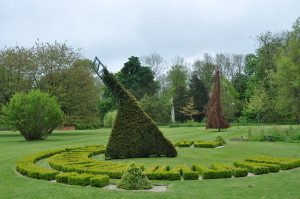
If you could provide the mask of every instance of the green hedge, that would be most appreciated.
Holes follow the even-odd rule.
[[[179,141],[175,143],[175,146],[182,147],[189,147],[193,145],[194,143],[194,141]]]
[[[93,177],[90,180],[90,182],[91,186],[96,187],[103,187],[109,184],[109,177],[106,175],[97,175]]]
[[[194,143],[194,147],[207,148],[213,148],[223,145],[219,142],[213,141],[198,141]]]
[[[285,170],[291,169],[295,168],[300,167],[300,159],[296,158],[277,157],[264,156],[260,156],[258,157],[254,157],[245,159],[245,161],[261,163],[265,163],[276,164],[280,166],[280,169]]]
[[[33,178],[40,179],[51,180],[55,179],[55,177],[59,172],[55,170],[39,166],[35,164],[37,161],[54,155],[62,152],[65,150],[50,150],[48,151],[42,152],[31,155],[23,158],[17,162],[16,166],[16,170],[23,175]]]
[[[278,172],[280,170],[280,166],[275,164],[263,163],[250,162],[244,161],[235,161],[234,164],[237,167],[247,168],[250,172],[255,174],[257,175],[262,174],[266,174],[270,172]]]
[[[232,170],[227,169],[223,169],[217,170],[211,169],[203,165],[199,164],[195,164],[194,163],[193,168],[195,171],[199,172],[203,179],[210,179],[225,178],[229,178],[231,177],[233,173]]]
[[[75,172],[68,172],[66,173],[61,173],[57,174],[55,178],[56,180],[56,182],[62,183],[66,183],[67,185],[69,176],[75,176],[79,174]]]
[[[248,175],[248,169],[244,168],[240,168],[224,164],[219,163],[217,164],[213,164],[212,167],[213,169],[220,170],[231,170],[233,172],[233,176],[236,177],[244,177]]]
[[[180,180],[181,178],[180,172],[176,171],[170,171],[170,167],[168,166],[156,166],[152,167],[148,167],[145,171],[146,176],[151,180]]]
[[[195,180],[199,179],[199,173],[186,166],[182,165],[178,165],[180,166],[177,166],[171,169],[170,172],[179,172],[182,176],[184,180]]]
[[[90,184],[90,180],[93,176],[93,175],[85,173],[81,173],[83,174],[72,175],[68,176],[68,184],[71,185],[76,185],[85,186]]]

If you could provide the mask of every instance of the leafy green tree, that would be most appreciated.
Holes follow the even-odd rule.
[[[135,97],[139,100],[146,94],[151,95],[155,94],[158,90],[159,86],[158,82],[154,80],[154,73],[149,67],[141,66],[141,64],[138,57],[131,56],[128,60],[128,62],[126,62],[121,70],[117,75],[118,80],[128,89],[132,92]]]
[[[194,117],[195,117],[201,113],[197,110],[197,108],[192,97],[190,97],[186,103],[186,105],[182,107],[181,108],[180,112],[185,115],[192,121],[194,121]]]
[[[156,124],[161,125],[166,125],[170,123],[171,119],[171,102],[169,97],[162,94],[156,94],[152,96],[145,95],[140,102],[142,107],[147,114],[153,119]]]
[[[60,107],[55,98],[46,93],[42,93],[41,91],[37,90],[31,90],[28,94],[20,93],[16,93],[12,98],[9,103],[5,106],[3,110],[6,122],[18,130],[23,135],[26,140],[36,140],[45,139],[56,127],[62,123],[63,119],[63,113],[60,108]]]
[[[187,86],[188,72],[186,63],[185,63],[183,58],[179,57],[178,57],[173,60],[173,64],[168,72],[168,78],[170,82],[171,95],[173,98],[173,104],[175,115],[175,121],[184,122],[187,118],[185,115],[180,112],[181,107],[185,106],[186,102],[188,98],[188,91]]]
[[[28,92],[35,84],[35,80],[37,79],[35,75],[36,68],[35,59],[34,55],[31,49],[16,46],[14,47],[6,48],[0,51],[0,106],[9,102],[10,98],[17,92]]]
[[[221,102],[223,114],[227,121],[232,121],[236,119],[237,115],[241,114],[239,113],[241,105],[241,103],[239,99],[239,94],[235,89],[233,85],[226,77],[222,77],[221,80],[222,84],[221,89]]]
[[[213,81],[213,78],[215,67],[214,61],[212,57],[207,53],[205,53],[203,57],[203,60],[196,60],[193,64],[194,71],[198,74],[200,79],[202,80],[209,92],[210,92]]]
[[[293,26],[293,30],[290,34],[287,44],[284,48],[281,48],[278,58],[276,62],[277,70],[273,72],[272,76],[276,89],[276,98],[275,107],[282,117],[288,119],[297,121],[299,124],[300,120],[300,60],[300,16]]]
[[[191,79],[190,79],[188,95],[192,98],[195,104],[197,110],[199,114],[195,115],[194,118],[196,121],[200,121],[204,118],[205,114],[205,109],[209,98],[209,94],[207,89],[202,81],[198,77],[195,73],[193,73]]]
[[[81,60],[73,64],[74,66],[64,69],[60,69],[60,71],[49,76],[45,76],[39,81],[41,90],[49,92],[48,88],[48,79],[51,78],[53,82],[61,82],[55,86],[57,87],[51,89],[52,94],[56,96],[60,102],[62,109],[66,115],[66,124],[69,125],[75,125],[75,126],[79,123],[88,123],[97,125],[99,119],[97,105],[100,94],[97,92],[96,83],[90,68],[91,68],[90,61],[85,60]]]

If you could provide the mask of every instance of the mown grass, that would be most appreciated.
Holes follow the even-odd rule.
[[[161,193],[146,192],[116,191],[108,190],[100,188],[73,186],[26,178],[15,172],[15,162],[22,157],[43,150],[97,144],[106,144],[111,129],[104,128],[102,129],[87,131],[55,131],[46,141],[35,141],[29,142],[25,141],[21,135],[16,132],[0,132],[0,198],[112,198],[298,198],[300,194],[300,168],[278,173],[242,178],[190,181],[158,181],[154,183],[167,184],[168,188],[167,192]],[[182,164],[189,165],[195,162],[200,162],[207,165],[217,162],[232,163],[233,161],[256,155],[266,155],[296,157],[300,158],[300,143],[266,142],[229,142],[228,138],[239,137],[247,134],[248,127],[232,127],[224,132],[208,131],[201,127],[185,127],[176,128],[160,127],[167,137],[172,141],[185,140],[213,140],[218,134],[225,138],[228,144],[226,147],[218,149],[178,148],[178,158],[150,158],[123,160],[113,160],[126,163],[133,161],[141,163],[145,165],[173,165]],[[294,126],[297,132],[300,133],[300,126]]]

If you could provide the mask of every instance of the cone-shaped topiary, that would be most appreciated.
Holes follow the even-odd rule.
[[[121,85],[109,71],[104,66],[100,74],[95,68],[98,75],[119,101],[117,114],[115,122],[110,136],[105,155],[105,159],[129,158],[155,156],[162,156],[173,157],[177,156],[177,152],[171,142],[167,140],[159,129],[154,123],[152,119],[145,113],[133,95]]]
[[[214,79],[213,89],[212,93],[208,102],[206,113],[206,117],[207,121],[206,124],[206,129],[211,129],[209,128],[216,129],[224,129],[229,128],[229,125],[226,120],[223,114],[221,104],[221,97],[220,99],[221,93],[220,74],[220,70],[218,67],[215,72]]]
[[[139,167],[138,167],[132,162],[124,173],[120,181],[117,185],[118,188],[120,188],[128,190],[135,190],[150,189],[152,188],[152,184],[151,183],[147,177],[142,171]]]

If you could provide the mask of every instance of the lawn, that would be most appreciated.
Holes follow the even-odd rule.
[[[300,168],[277,173],[240,178],[209,180],[185,181],[157,181],[153,183],[168,184],[168,191],[161,193],[145,192],[117,191],[108,190],[101,188],[72,186],[27,178],[20,175],[15,171],[15,164],[17,160],[25,156],[44,150],[98,144],[106,144],[111,129],[103,128],[103,129],[83,131],[56,131],[44,141],[38,141],[26,142],[18,132],[0,132],[0,198],[112,198],[298,198],[300,194]],[[231,142],[227,139],[237,137],[247,134],[248,127],[232,127],[224,132],[208,131],[201,127],[196,128],[188,127],[173,128],[161,127],[166,137],[173,141],[182,140],[212,140],[218,135],[222,135],[228,143],[226,147],[215,149],[193,148],[178,148],[178,157],[174,158],[150,158],[118,160],[113,161],[128,163],[132,161],[146,165],[173,165],[182,164],[189,165],[198,162],[208,165],[220,162],[231,164],[235,160],[239,160],[256,155],[263,155],[296,157],[300,158],[300,143],[264,142]],[[103,159],[102,155],[94,157],[97,159]],[[295,126],[298,132],[300,132],[300,126]]]

